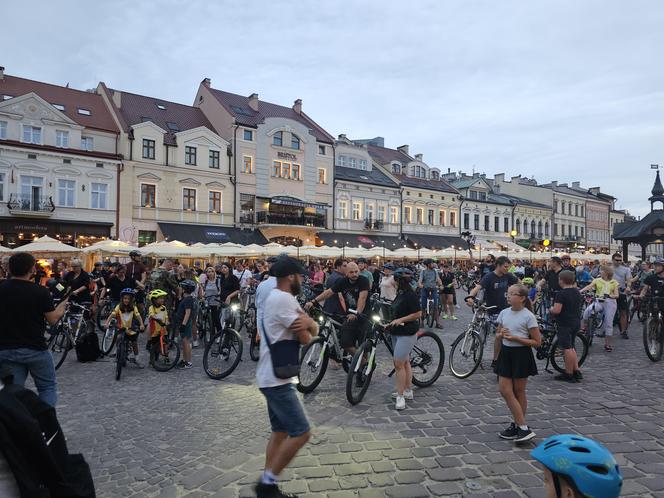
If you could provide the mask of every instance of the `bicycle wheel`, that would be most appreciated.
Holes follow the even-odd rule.
[[[460,379],[466,378],[473,374],[480,365],[483,355],[483,347],[481,339],[478,333],[473,330],[469,330],[460,334],[454,341],[451,346],[449,362],[451,374]]]
[[[260,343],[256,323],[256,308],[252,305],[250,305],[245,314],[244,325],[250,338],[250,343],[249,350],[250,358],[254,361],[258,361],[260,353]]]
[[[375,354],[376,350],[371,341],[365,341],[358,349],[353,357],[347,377],[346,386],[346,396],[348,401],[353,405],[358,404],[363,398],[369,386],[376,364]]]
[[[116,356],[116,360],[115,377],[116,381],[120,381],[122,369],[125,364],[126,348],[125,343],[125,339],[120,338],[117,345]]]
[[[434,304],[432,301],[426,312],[426,323],[429,328],[432,328],[434,324],[434,309],[433,311]]]
[[[437,335],[429,331],[418,333],[418,338],[412,351],[410,361],[413,374],[412,383],[419,387],[427,387],[435,383],[441,374],[444,366],[445,356],[443,343]]]
[[[111,352],[116,342],[117,338],[118,331],[116,327],[110,326],[105,330],[101,343],[101,350],[104,355],[109,355]]]
[[[556,337],[551,345],[550,362],[556,371],[563,373],[565,369],[563,350],[559,345],[558,338]],[[579,367],[583,365],[588,353],[588,342],[586,336],[579,334],[574,337],[573,347],[576,352]]]
[[[151,346],[157,349],[156,353],[152,359],[152,365],[154,369],[160,372],[165,372],[170,370],[178,364],[181,352],[179,343],[167,335],[161,337],[158,343]]]
[[[100,330],[104,330],[104,326],[109,316],[113,310],[112,302],[106,299],[103,304],[97,308],[96,319],[97,325]]]
[[[241,337],[238,332],[230,328],[226,328],[221,332],[216,334],[208,345],[206,346],[203,359],[203,366],[206,373],[212,379],[219,380],[231,374],[240,362],[243,349],[243,343]]]
[[[589,346],[592,346],[594,335],[595,337],[596,324],[596,320],[593,316],[588,321],[587,328],[584,335],[586,338],[587,342]]]
[[[663,346],[662,341],[662,329],[660,320],[656,317],[649,317],[644,324],[643,329],[643,342],[646,353],[648,357],[651,361],[656,362],[660,360],[662,356],[662,350]]]
[[[640,322],[644,323],[647,317],[647,314],[644,308],[644,304],[641,302],[639,305],[637,312],[637,317]]]
[[[316,388],[323,378],[327,368],[329,360],[327,352],[327,345],[322,337],[317,337],[302,348],[301,352],[300,363],[299,382],[296,387],[300,392],[305,393],[311,392]]]
[[[50,339],[48,345],[48,349],[51,353],[55,367],[55,370],[59,369],[65,360],[68,353],[73,346],[69,335],[60,324]]]

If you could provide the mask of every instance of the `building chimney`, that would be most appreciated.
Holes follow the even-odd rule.
[[[346,134],[339,134],[338,136],[338,140],[343,141],[347,140],[347,138]]]
[[[294,102],[293,109],[296,113],[301,114],[302,112],[302,100],[300,99],[296,99]]]
[[[499,183],[501,183],[505,181],[504,178],[505,177],[504,173],[500,173],[498,174],[494,174],[494,182]]]
[[[556,181],[552,181],[550,182],[551,186],[555,187],[559,186],[558,185],[557,179]]]
[[[406,154],[407,156],[409,153],[409,145],[405,144],[407,145],[404,145],[397,147],[397,151],[398,150]]]
[[[0,66],[0,80],[3,80],[4,78],[4,72],[5,68],[4,66]]]
[[[415,159],[419,161],[423,161],[423,154],[419,153],[420,154],[415,154]]]
[[[576,182],[572,182],[572,187],[575,188],[581,188],[580,185],[580,181],[574,181]]]
[[[252,93],[248,98],[249,102],[248,103],[250,108],[255,111],[257,112],[258,110],[258,94],[256,93]]]
[[[206,78],[203,79],[202,83],[204,87],[210,88],[211,84],[211,79],[206,77]]]
[[[594,195],[599,195],[600,193],[600,187],[591,187],[589,190],[590,193]]]

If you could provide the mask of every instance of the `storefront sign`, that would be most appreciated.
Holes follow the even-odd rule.
[[[273,197],[270,201],[271,204],[280,205],[285,205],[298,207],[309,208],[324,209],[326,206],[323,204],[311,203],[302,201],[298,199],[289,197]]]
[[[229,238],[228,235],[224,232],[208,230],[206,230],[205,233],[205,237],[210,240],[226,241],[230,239]]]
[[[279,151],[278,150],[277,155],[280,159],[287,159],[293,161],[297,161],[297,157],[295,154],[284,152]]]

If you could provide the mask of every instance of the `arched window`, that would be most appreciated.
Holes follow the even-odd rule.
[[[294,149],[299,150],[300,148],[300,140],[295,134],[291,134],[291,148]]]
[[[273,145],[280,146],[282,146],[283,142],[283,132],[281,131],[277,132],[276,132],[273,137]]]
[[[517,233],[520,233],[521,231],[521,223],[520,219],[517,219],[516,222],[516,229]]]
[[[436,180],[439,179],[439,173],[436,171],[432,171],[431,174],[431,178]]]
[[[538,237],[542,237],[542,229],[543,225],[541,221],[539,221],[538,224],[538,229],[537,233]]]
[[[527,233],[528,231],[528,223],[527,218],[523,220],[523,233]],[[521,230],[518,230],[519,233],[521,233]]]
[[[544,226],[544,237],[547,238],[549,237],[549,224],[547,221]]]
[[[532,220],[531,223],[531,229],[530,234],[534,236],[536,229],[536,224],[535,220]]]

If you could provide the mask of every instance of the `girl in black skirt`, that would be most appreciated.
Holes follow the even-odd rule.
[[[499,390],[505,401],[513,417],[513,421],[508,428],[499,434],[501,438],[521,442],[527,441],[533,438],[535,434],[531,431],[526,422],[525,417],[527,409],[526,388],[528,377],[532,375],[537,375],[537,368],[532,348],[540,346],[541,336],[536,317],[532,312],[531,304],[528,298],[528,290],[524,285],[516,284],[509,287],[507,297],[510,307],[501,311],[497,318],[496,340],[502,340],[502,346],[494,371],[499,377]]]

